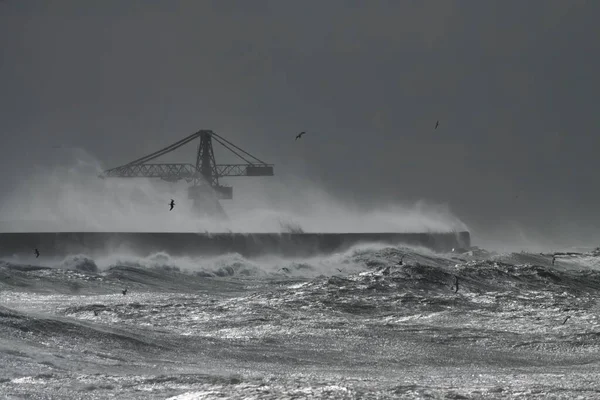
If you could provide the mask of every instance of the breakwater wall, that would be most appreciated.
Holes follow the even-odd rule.
[[[129,251],[141,256],[145,256],[158,252],[182,256],[215,255],[229,253],[238,253],[246,257],[269,255],[276,255],[294,257],[305,257],[342,251],[359,244],[380,243],[394,246],[398,245],[421,246],[440,252],[450,251],[454,248],[469,248],[471,243],[470,232],[429,233],[186,233],[162,232],[158,233],[146,232],[21,232],[17,233],[0,233],[0,256],[10,256],[31,255],[36,247],[44,256],[65,256],[71,254],[86,254],[91,256],[108,252]]]

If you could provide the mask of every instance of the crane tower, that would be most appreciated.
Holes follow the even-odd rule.
[[[118,167],[107,170],[100,176],[104,178],[158,178],[171,182],[184,180],[192,184],[188,189],[189,197],[193,200],[194,208],[202,215],[214,217],[224,217],[225,214],[218,200],[233,198],[233,187],[220,185],[219,178],[227,177],[274,176],[274,166],[264,162],[210,130],[201,130],[162,149]],[[200,139],[195,164],[187,163],[148,163],[163,155],[171,152],[199,138]],[[218,143],[244,161],[244,164],[216,164],[212,143],[214,141]]]

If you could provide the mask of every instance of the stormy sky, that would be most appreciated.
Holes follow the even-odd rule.
[[[336,1],[221,1],[135,0],[71,1],[1,0],[0,9],[0,200],[37,166],[50,165],[58,158],[56,146],[82,147],[108,167],[120,165],[203,128],[213,130],[276,167],[279,183],[294,176],[309,178],[335,196],[368,207],[391,202],[429,201],[446,205],[477,232],[511,225],[546,234],[595,234],[600,221],[598,180],[600,139],[599,128],[600,2],[591,0],[503,1]],[[218,162],[234,161],[216,148]],[[309,132],[300,142],[293,139],[298,131]],[[183,157],[193,159],[193,149]]]

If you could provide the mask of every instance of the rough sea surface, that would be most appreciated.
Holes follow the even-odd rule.
[[[139,399],[286,398],[345,399],[357,398],[496,399],[508,398],[555,399],[600,399],[600,271],[600,255],[595,253],[559,255],[552,266],[552,255],[525,253],[499,254],[477,251],[461,254],[434,254],[424,249],[383,247],[373,244],[343,253],[309,259],[245,259],[232,253],[218,258],[171,258],[167,253],[145,258],[117,254],[94,260],[78,254],[63,260],[36,259],[0,261],[0,397],[10,399],[101,399],[108,398]]]

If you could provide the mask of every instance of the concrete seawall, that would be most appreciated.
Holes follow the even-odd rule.
[[[281,256],[300,257],[343,251],[354,245],[365,243],[381,243],[391,245],[401,245],[422,246],[438,252],[450,251],[454,248],[470,248],[470,232],[432,233],[248,233],[218,233],[214,234],[180,233],[110,232],[32,232],[28,233],[0,233],[0,257],[31,255],[36,247],[45,256],[65,256],[71,254],[86,254],[91,256],[124,250],[143,256],[158,252],[165,252],[171,255],[186,255],[191,256],[236,253],[249,257],[272,254]]]

